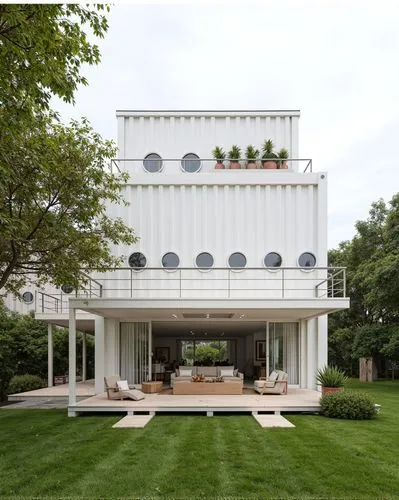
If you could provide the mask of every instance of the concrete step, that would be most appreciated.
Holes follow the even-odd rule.
[[[144,428],[150,421],[154,416],[155,415],[135,415],[131,416],[126,416],[124,417],[111,427],[116,428]]]
[[[267,414],[253,414],[253,416],[258,423],[259,423],[261,427],[280,427],[291,428],[296,427],[281,415]]]

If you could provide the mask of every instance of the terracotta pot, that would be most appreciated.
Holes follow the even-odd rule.
[[[266,169],[277,169],[277,163],[275,161],[271,160],[267,160],[263,161],[263,168]]]
[[[256,163],[253,161],[248,161],[247,165],[247,169],[256,169],[257,167],[256,168]]]
[[[322,386],[322,394],[329,394],[338,392],[342,392],[344,389],[344,387],[326,387]]]
[[[230,161],[230,169],[241,169],[241,164],[237,161]]]
[[[218,162],[215,165],[215,169],[225,169],[225,167],[223,163],[223,162],[216,161]]]
[[[288,169],[288,164],[284,161],[280,163],[279,166],[280,169]]]

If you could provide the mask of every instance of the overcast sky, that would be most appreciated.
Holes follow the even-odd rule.
[[[335,247],[340,241],[353,238],[355,220],[367,218],[370,203],[382,197],[388,201],[399,188],[399,157],[395,149],[399,139],[399,9],[391,2],[373,2],[373,6],[363,6],[362,2],[276,1],[261,5],[138,5],[116,4],[109,17],[110,29],[104,40],[99,42],[102,58],[101,66],[84,69],[90,85],[78,91],[75,108],[56,102],[64,118],[87,116],[96,130],[108,138],[116,138],[115,109],[300,109],[300,156],[313,159],[313,170],[329,172],[329,248]]]

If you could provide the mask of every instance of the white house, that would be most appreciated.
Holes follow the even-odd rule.
[[[38,317],[49,322],[49,383],[52,383],[51,356],[51,324],[70,326],[70,404],[74,405],[76,364],[75,337],[77,329],[95,334],[95,393],[104,392],[103,376],[117,373],[134,385],[158,375],[153,371],[163,371],[188,357],[193,362],[194,351],[209,345],[219,349],[222,362],[233,364],[248,377],[263,375],[273,368],[281,368],[289,374],[289,386],[315,389],[315,370],[327,363],[327,314],[350,306],[345,290],[345,270],[327,268],[327,173],[313,172],[311,159],[300,160],[298,145],[299,111],[139,111],[117,110],[119,157],[113,163],[113,168],[129,172],[130,179],[123,192],[129,206],[109,206],[110,215],[123,217],[140,238],[134,246],[113,248],[116,255],[125,256],[125,267],[102,275],[93,273],[85,291],[74,291],[67,289],[26,290]],[[276,151],[283,147],[289,150],[288,169],[246,169],[245,150],[249,143],[259,148],[267,138],[273,139]],[[242,148],[241,169],[228,169],[229,161],[224,161],[225,169],[216,169],[211,153],[216,144],[228,151],[233,144]]]

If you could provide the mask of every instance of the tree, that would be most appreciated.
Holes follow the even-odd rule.
[[[346,366],[348,360],[343,357],[347,349],[354,358],[363,357],[374,357],[383,366],[387,356],[393,363],[396,355],[396,342],[392,335],[399,321],[399,194],[396,194],[388,204],[381,200],[372,204],[368,219],[356,222],[356,234],[351,241],[341,243],[338,248],[329,252],[329,264],[347,266],[347,290],[352,302],[349,310],[331,315],[329,323],[329,341],[330,357]]]
[[[82,64],[99,64],[100,54],[98,46],[91,43],[84,29],[88,27],[96,37],[102,38],[108,29],[107,18],[102,14],[109,11],[109,6],[92,5],[90,9],[78,4],[31,4],[0,4],[0,107],[5,109],[30,111],[48,109],[51,96],[56,95],[68,102],[73,102],[74,92],[80,84],[87,85],[87,80],[81,73]],[[11,123],[18,124],[17,115]],[[12,119],[12,112],[7,116]]]
[[[0,300],[0,402],[6,398],[9,382],[14,375],[36,375],[47,380],[48,367],[47,363],[48,355],[47,335],[48,329],[47,323],[35,320],[31,315],[21,315],[8,311]],[[53,367],[55,375],[63,375],[68,373],[69,340],[67,330],[63,328],[55,328],[53,332],[54,352],[54,360]],[[86,353],[87,375],[89,379],[94,376],[94,338],[90,335],[86,335]],[[82,334],[78,332],[76,347],[78,370],[82,365]]]
[[[107,20],[101,12],[109,9],[98,4],[91,9],[78,5],[0,4],[0,173],[2,181],[0,187],[0,288],[16,293],[28,279],[28,273],[33,272],[38,283],[50,281],[56,285],[65,283],[78,287],[82,280],[81,267],[101,270],[118,265],[122,260],[112,257],[110,244],[132,244],[135,240],[133,232],[119,219],[113,220],[107,216],[106,204],[124,203],[120,194],[121,185],[127,180],[127,175],[113,175],[108,168],[109,160],[117,154],[112,142],[104,140],[92,130],[87,120],[72,122],[68,128],[59,123],[55,113],[48,107],[51,96],[56,95],[70,103],[79,84],[87,84],[87,80],[80,74],[83,63],[96,64],[101,60],[98,47],[90,42],[84,29],[87,25],[96,37],[102,37],[107,30]]]
[[[26,130],[20,141],[13,140],[14,146],[11,150],[3,146],[7,139],[0,132],[0,164],[3,168],[3,178],[0,187],[0,287],[16,293],[27,280],[29,272],[34,272],[39,283],[48,280],[58,286],[64,283],[77,287],[82,281],[81,267],[103,270],[119,264],[122,260],[111,255],[110,244],[130,244],[135,241],[134,233],[119,219],[112,220],[106,213],[106,203],[124,203],[120,193],[121,185],[128,177],[123,174],[116,176],[105,167],[105,163],[116,154],[111,141],[102,140],[92,129],[85,119],[82,123],[72,122],[69,128],[43,116],[30,131]]]

